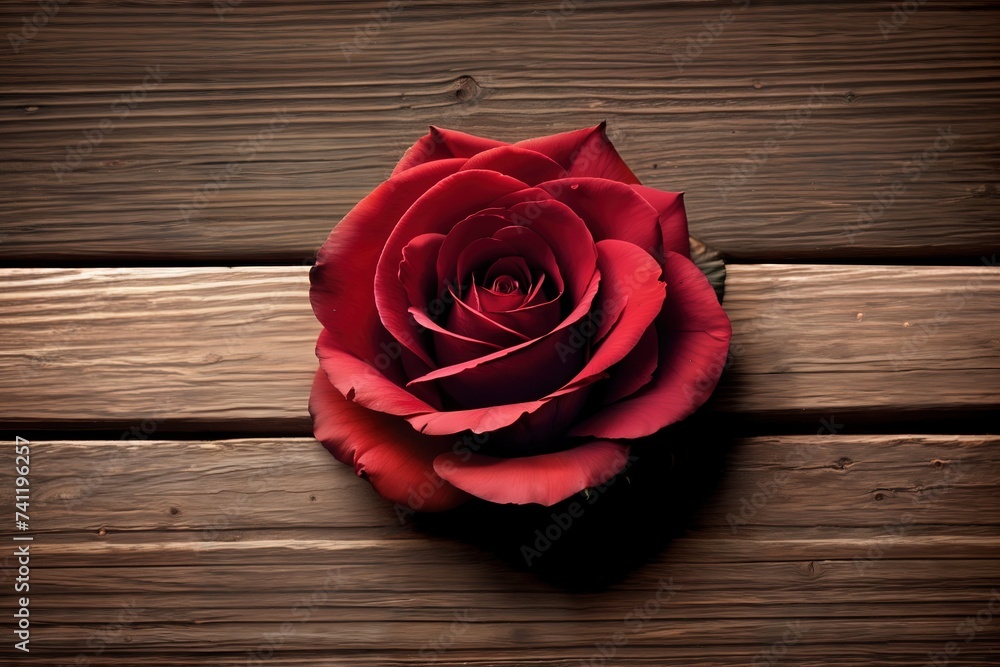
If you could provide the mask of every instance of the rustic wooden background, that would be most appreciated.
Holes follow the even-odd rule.
[[[154,2],[47,1],[0,4],[0,222],[0,432],[0,502],[13,515],[14,436],[31,439],[31,654],[13,650],[14,517],[0,525],[2,664],[321,665],[980,665],[1000,662],[1000,441],[995,428],[1000,392],[1000,228],[996,216],[1000,162],[1000,6],[990,2],[625,1],[288,3],[229,0]],[[711,404],[697,418],[645,445],[639,461],[528,566],[520,553],[553,523],[549,510],[471,507],[450,515],[403,518],[312,440],[306,408],[318,329],[307,300],[308,265],[336,220],[389,173],[402,151],[432,123],[512,141],[604,120],[624,157],[645,184],[686,191],[692,230],[731,261],[726,303],[735,331],[732,365]]]

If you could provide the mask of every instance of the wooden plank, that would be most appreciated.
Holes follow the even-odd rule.
[[[720,480],[683,535],[662,546],[645,564],[606,589],[571,593],[554,589],[537,568],[509,562],[503,553],[421,521],[400,525],[389,506],[310,439],[145,442],[43,441],[32,442],[32,614],[39,619],[32,645],[43,659],[80,655],[105,663],[186,660],[200,664],[245,664],[248,655],[277,664],[310,664],[324,650],[325,664],[580,664],[612,641],[616,659],[643,664],[745,664],[781,642],[789,627],[802,634],[784,647],[795,664],[830,664],[826,657],[834,649],[845,666],[892,656],[902,664],[916,664],[954,640],[963,650],[949,665],[989,661],[1000,648],[993,612],[967,644],[968,620],[1000,603],[1000,493],[998,436],[837,436],[759,437],[734,442]],[[680,496],[694,492],[706,479],[680,451],[672,472],[633,466],[626,485],[616,485],[586,512],[623,509],[620,499],[644,486],[662,496],[675,485]],[[571,530],[583,530],[591,548],[543,556],[588,562],[611,535],[582,521],[555,542],[576,540]],[[744,497],[771,484],[779,487],[735,532],[721,516],[725,506],[738,513]],[[890,494],[917,486],[938,491],[916,503],[880,504],[868,500],[872,484]],[[663,513],[678,507],[656,507],[640,494],[645,515],[616,518],[653,532],[664,527]],[[518,536],[489,513],[476,509],[490,532]],[[10,465],[0,467],[0,489],[11,489]],[[446,520],[459,525],[476,517],[451,514]],[[9,561],[0,563],[5,581],[14,575]],[[656,655],[669,655],[676,663],[655,662]],[[75,492],[81,482],[90,487],[87,496]],[[614,549],[628,550],[632,545],[615,540]],[[530,515],[506,515],[511,523]]]
[[[37,442],[33,448],[35,494],[32,499],[42,518],[32,524],[40,532],[88,531],[93,534],[138,531],[203,531],[187,539],[217,542],[223,534],[237,540],[247,532],[281,525],[282,529],[353,529],[372,526],[380,532],[364,534],[374,548],[383,540],[397,537],[403,517],[311,439],[123,442],[119,441]],[[992,436],[843,436],[763,436],[704,448],[709,451],[726,447],[725,472],[707,471],[712,457],[688,452],[686,442],[675,443],[670,451],[675,468],[666,467],[661,455],[647,447],[636,450],[639,457],[610,507],[642,500],[650,511],[660,505],[649,503],[649,488],[667,506],[699,484],[713,483],[719,490],[703,501],[691,524],[727,528],[734,537],[747,527],[784,526],[796,527],[833,526],[882,528],[887,524],[902,524],[902,534],[919,525],[1000,525],[1000,503],[994,502],[1000,481],[1000,440]],[[103,539],[87,540],[95,554],[116,555],[135,546],[127,539],[120,547]],[[519,522],[541,522],[526,529],[525,539],[552,522],[547,510],[520,517]],[[662,491],[666,474],[684,489],[676,494]],[[184,550],[183,540],[173,548]],[[335,540],[327,548],[339,549]]]
[[[373,22],[370,4],[256,3],[222,0],[141,8],[77,2],[66,5],[15,53],[5,55],[0,133],[5,149],[0,182],[3,261],[30,264],[217,262],[298,263],[311,258],[335,221],[388,174],[402,151],[432,123],[513,140],[608,120],[620,150],[644,183],[686,192],[693,232],[736,260],[965,257],[974,260],[1000,246],[995,214],[1000,92],[997,88],[1000,12],[993,3],[968,2],[922,5],[897,31],[883,34],[878,21],[892,21],[892,7],[878,3],[839,3],[836,11],[817,11],[811,3],[603,2],[528,7],[520,3],[464,3],[461,11],[431,3],[403,3],[375,33],[371,43],[354,53],[356,35]],[[733,16],[688,64],[685,51],[727,9]],[[3,25],[16,26],[39,9],[33,2],[3,4]],[[290,119],[273,136],[247,146],[283,109]],[[111,105],[138,85],[135,105]],[[218,177],[228,164],[240,168],[235,176]],[[70,149],[84,153],[78,166]]]
[[[312,352],[319,327],[309,309],[307,269],[294,267],[244,268],[78,269],[0,270],[0,422],[12,429],[127,429],[125,437],[146,437],[193,429],[268,435],[307,435],[311,432],[305,406],[316,362]],[[997,319],[1000,270],[994,267],[891,267],[737,265],[730,268],[725,306],[735,326],[731,364],[710,409],[735,418],[797,425],[810,431],[851,429],[875,422],[899,423],[946,415],[969,420],[997,408],[1000,395],[1000,352],[992,330],[982,324]]]

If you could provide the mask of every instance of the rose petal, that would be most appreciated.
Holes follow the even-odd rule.
[[[424,234],[414,238],[403,248],[403,258],[399,266],[398,276],[407,293],[410,305],[425,311],[431,308],[443,312],[445,305],[434,300],[440,296],[435,295],[437,284],[437,275],[434,269],[434,264],[445,238],[444,234]]]
[[[400,418],[369,410],[345,398],[328,380],[321,368],[315,375],[309,405],[315,436],[339,461],[353,466],[357,474],[368,479],[378,493],[390,501],[402,504],[414,510],[439,511],[450,509],[467,501],[469,496],[440,477],[434,470],[433,463],[436,457],[452,451],[453,439],[422,435]]]
[[[672,251],[690,258],[690,248],[687,217],[683,199],[684,193],[668,192],[640,185],[633,185],[632,188],[639,194],[657,211],[663,240],[663,252]]]
[[[435,267],[439,280],[439,290],[443,292],[452,283],[461,279],[458,268],[460,255],[473,243],[481,238],[491,238],[494,233],[510,225],[509,210],[491,207],[473,214],[459,222],[447,231],[445,239],[436,261]]]
[[[658,367],[652,382],[628,399],[608,406],[572,429],[571,435],[617,438],[635,438],[649,435],[688,416],[707,400],[717,383],[725,364],[732,331],[730,321],[720,305],[708,280],[690,260],[676,253],[667,253],[664,273],[669,294],[657,326],[660,336]]]
[[[421,165],[435,161],[452,158],[470,158],[478,153],[498,147],[508,145],[503,142],[476,136],[453,130],[431,126],[428,133],[407,150],[392,172],[392,176]]]
[[[371,358],[371,363],[366,363],[341,347],[336,336],[327,330],[322,330],[317,341],[316,353],[322,367],[331,382],[343,396],[349,396],[356,402],[370,409],[395,415],[409,415],[436,411],[435,407],[430,403],[417,397],[412,389],[408,390],[400,385],[406,380],[402,373],[401,364],[397,362],[405,351],[398,343],[383,341]],[[395,375],[395,381],[386,376],[386,372]]]
[[[568,173],[561,165],[545,155],[528,149],[514,146],[503,146],[485,151],[470,158],[462,170],[479,169],[494,171],[511,176],[529,184],[534,184],[549,180],[566,177]]]
[[[421,344],[420,331],[407,312],[409,305],[406,290],[398,281],[398,268],[404,246],[414,237],[428,233],[446,233],[457,223],[475,212],[487,207],[489,203],[508,192],[523,189],[524,183],[494,172],[474,170],[452,174],[431,187],[415,201],[400,219],[385,244],[375,274],[375,301],[381,321],[392,336],[426,364],[433,367],[435,363]]]
[[[510,208],[512,217],[531,220],[530,230],[542,238],[553,252],[560,275],[564,281],[569,302],[575,304],[582,298],[590,283],[590,278],[596,267],[597,253],[593,238],[589,229],[579,215],[566,205],[556,200],[543,200],[513,204]]]
[[[609,379],[604,386],[604,403],[612,403],[632,395],[651,381],[658,364],[658,336],[655,323],[647,328],[634,348],[618,363],[613,368]]]
[[[584,489],[604,484],[625,468],[628,461],[629,446],[607,441],[594,441],[565,451],[529,457],[502,458],[476,454],[449,452],[440,455],[434,461],[434,467],[438,474],[453,485],[471,494],[495,503],[536,504],[550,506]]]
[[[450,378],[461,374],[470,379],[474,377],[476,386],[482,384],[485,391],[487,385],[502,385],[505,377],[514,378],[524,376],[524,369],[531,368],[539,386],[553,384],[553,377],[561,377],[567,373],[562,359],[554,360],[557,356],[555,351],[564,336],[556,337],[556,333],[572,334],[571,327],[587,314],[600,285],[600,274],[595,270],[588,291],[567,317],[551,332],[540,338],[461,363],[438,368],[422,376],[412,379],[407,386]],[[516,386],[511,388],[515,393],[525,391],[524,387]],[[543,368],[549,368],[554,376],[545,376]],[[535,363],[543,364],[541,370]],[[516,398],[509,402],[519,402]],[[541,345],[541,349],[532,349]],[[558,382],[554,388],[562,385]],[[529,362],[527,357],[534,361]]]
[[[599,126],[517,142],[514,146],[533,150],[548,156],[565,168],[571,176],[604,178],[629,184],[639,182],[620,156],[606,134],[606,123],[602,122]]]
[[[608,180],[589,178],[571,178],[540,184],[540,188],[550,193],[552,197],[564,203],[585,221],[595,241],[607,239],[616,239],[629,242],[658,257],[662,246],[662,238],[657,211],[641,196],[628,185]]]
[[[474,309],[460,299],[455,299],[455,306],[450,310],[446,329],[469,338],[494,344],[500,347],[509,347],[529,340],[533,337],[509,328],[479,311]],[[479,292],[476,290],[469,291],[474,294]]]
[[[461,166],[463,160],[448,160],[416,167],[383,183],[353,208],[334,229],[318,253],[316,263],[310,272],[310,299],[316,316],[326,329],[334,333],[340,345],[355,356],[370,361],[380,352],[379,346],[384,330],[378,316],[372,289],[379,257],[386,242],[400,218],[421,195]]]
[[[652,324],[662,310],[666,291],[664,283],[659,280],[661,269],[656,260],[636,246],[626,242],[608,239],[597,243],[599,257],[598,268],[602,276],[602,287],[595,301],[598,309],[590,313],[593,319],[603,325],[613,322],[605,338],[596,348],[585,365],[568,385],[570,387],[589,382],[622,359],[635,348],[643,334]],[[578,346],[570,353],[583,358],[582,349]],[[586,339],[587,330],[577,327],[582,338]]]

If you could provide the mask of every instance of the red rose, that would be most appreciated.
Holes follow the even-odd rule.
[[[682,195],[641,186],[609,141],[602,126],[509,144],[436,127],[408,150],[389,178],[345,216],[322,247],[311,275],[311,303],[324,329],[316,345],[321,368],[315,378],[309,405],[316,436],[341,462],[352,465],[387,499],[421,510],[447,510],[474,496],[498,503],[553,503],[609,479],[626,465],[630,439],[646,436],[691,414],[714,390],[728,351],[732,327],[705,275],[689,260],[689,239]]]

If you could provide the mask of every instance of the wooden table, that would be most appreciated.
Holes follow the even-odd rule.
[[[50,665],[805,665],[979,665],[1000,662],[1000,440],[994,434],[1000,393],[998,169],[1000,165],[1000,6],[986,2],[583,2],[260,2],[236,0],[120,3],[52,0],[4,3],[0,119],[0,396],[3,595],[0,663]],[[624,158],[646,184],[686,192],[692,231],[730,261],[725,306],[734,324],[732,363],[713,401],[563,528],[548,510],[474,507],[449,515],[403,517],[313,441],[306,409],[318,326],[307,303],[308,266],[332,226],[390,172],[400,153],[432,123],[512,141],[594,124],[603,119]],[[18,550],[30,546],[30,655],[14,649]],[[15,527],[15,435],[30,440],[30,522],[26,532]]]

